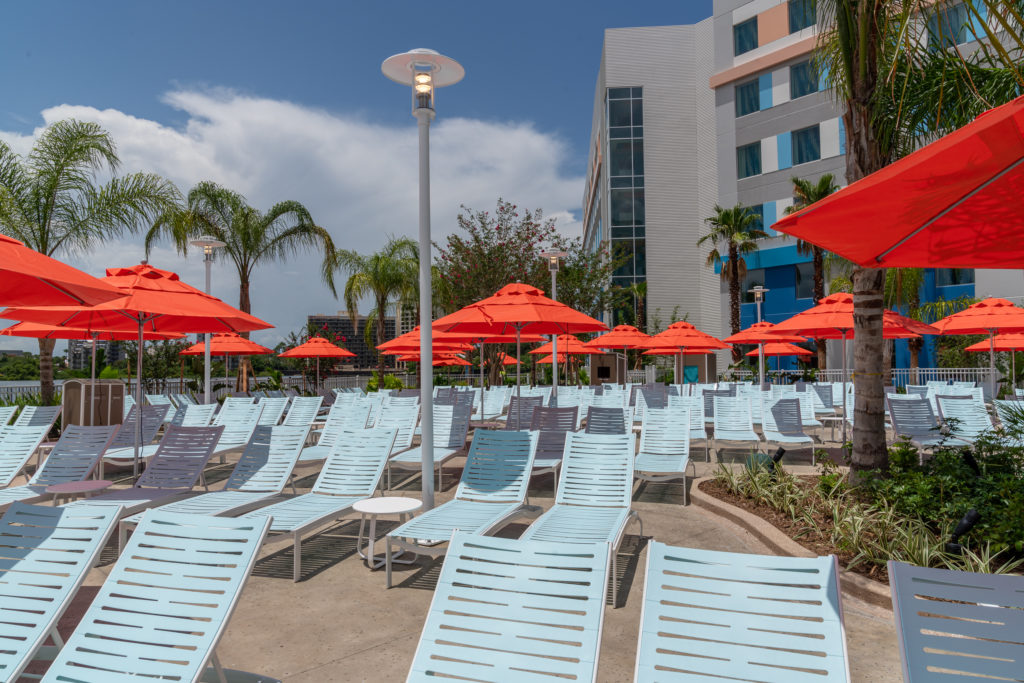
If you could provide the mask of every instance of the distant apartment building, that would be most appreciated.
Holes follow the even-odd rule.
[[[377,351],[365,343],[366,316],[358,316],[355,326],[346,312],[339,311],[336,315],[318,314],[308,316],[307,320],[310,327],[314,330],[320,330],[326,326],[328,332],[339,335],[343,338],[342,345],[351,352],[356,354],[356,358],[345,359],[346,364],[350,364],[359,369],[372,369],[378,367],[378,358]],[[395,317],[388,316],[384,318],[385,338],[389,340],[395,337]],[[393,357],[386,357],[388,367],[394,367]]]
[[[695,246],[715,205],[751,207],[757,218],[757,226],[768,233],[757,252],[746,255],[747,275],[742,285],[741,326],[756,322],[756,308],[749,290],[760,284],[769,290],[762,307],[762,318],[775,323],[814,305],[812,257],[800,253],[794,240],[769,228],[794,204],[792,177],[815,181],[830,172],[840,187],[846,185],[845,134],[841,111],[811,57],[819,32],[814,0],[714,0],[712,17],[691,25],[606,30],[597,82],[583,211],[585,241],[592,248],[601,243],[633,253],[632,261],[615,274],[615,284],[647,283],[648,310],[665,320],[683,317],[716,337],[729,334],[728,285],[720,279],[722,263],[706,269],[707,248]],[[1019,272],[963,269],[929,269],[925,271],[922,301],[970,296],[1013,296],[1021,289]],[[969,17],[963,3],[947,1],[920,18],[921,40],[935,34],[935,23],[962,28],[943,40],[960,45],[970,40]],[[909,359],[905,342],[896,342],[895,364],[904,367]],[[935,364],[928,343],[921,364]],[[783,368],[796,362],[782,359]]]

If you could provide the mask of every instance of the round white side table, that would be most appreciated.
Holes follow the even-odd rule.
[[[62,496],[67,498],[79,495],[89,497],[111,486],[113,482],[109,480],[90,480],[68,482],[51,485],[46,488],[46,493],[53,494],[52,504],[56,507],[58,498]]]
[[[397,515],[401,524],[412,517],[414,512],[421,508],[423,502],[415,498],[400,497],[374,497],[355,502],[353,509],[361,514],[360,528],[357,543],[357,551],[359,556],[367,560],[368,566],[373,570],[385,565],[385,558],[375,562],[374,550],[377,516],[382,515]],[[366,543],[366,553],[359,549],[363,543],[365,523],[368,515],[370,519],[369,533]],[[391,557],[393,562],[398,561],[394,559],[405,551],[401,551]],[[414,560],[405,560],[400,563],[410,563]]]

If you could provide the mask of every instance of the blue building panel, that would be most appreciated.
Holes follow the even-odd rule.
[[[773,107],[772,96],[772,78],[771,73],[760,75],[758,80],[759,94],[759,102],[760,110],[765,110]]]
[[[763,227],[765,232],[770,236],[776,236],[778,233],[770,227],[778,220],[776,202],[771,201],[763,203]]]
[[[842,116],[838,117],[839,141],[840,155],[846,155],[846,140],[844,120]]]
[[[778,165],[778,169],[780,170],[792,167],[792,140],[790,131],[777,135]]]

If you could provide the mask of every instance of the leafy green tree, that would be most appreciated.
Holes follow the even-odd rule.
[[[385,323],[386,314],[400,301],[412,301],[418,284],[418,250],[412,239],[391,237],[382,249],[372,254],[363,255],[351,250],[338,250],[335,259],[335,267],[348,275],[344,290],[344,298],[353,328],[357,327],[359,301],[365,298],[371,299],[374,305],[367,317],[365,330],[368,346],[375,347],[387,341]],[[378,353],[378,376],[385,376],[385,356]],[[374,338],[369,337],[370,329],[374,330]]]
[[[186,254],[192,240],[201,235],[211,235],[227,245],[215,253],[215,258],[226,258],[234,264],[239,278],[239,309],[247,313],[252,313],[250,287],[253,275],[258,266],[285,260],[301,251],[313,250],[322,256],[320,277],[334,294],[334,266],[335,246],[329,232],[315,222],[307,208],[297,201],[288,200],[277,203],[264,213],[251,206],[241,194],[210,181],[203,181],[191,189],[185,206],[166,212],[156,220],[146,235],[145,243],[147,255],[155,241],[168,236],[181,254]],[[240,358],[237,388],[247,391],[251,365],[248,355]],[[248,339],[250,334],[243,331],[242,336]]]
[[[96,245],[137,229],[141,224],[179,202],[180,194],[172,183],[154,174],[134,173],[113,177],[103,184],[98,176],[117,173],[120,163],[113,138],[97,124],[70,119],[54,123],[45,130],[26,157],[19,156],[4,142],[0,140],[0,231],[25,243],[29,248],[50,256],[85,253]],[[44,404],[54,398],[53,351],[55,339],[39,339],[40,387]]]
[[[741,287],[746,275],[746,262],[742,255],[758,250],[757,240],[769,236],[764,231],[754,227],[756,217],[749,207],[738,205],[728,209],[717,205],[714,208],[715,215],[704,219],[709,226],[709,232],[697,240],[698,247],[710,242],[711,248],[705,264],[710,268],[724,259],[721,276],[729,285],[730,324],[732,335],[740,332],[740,317]],[[734,348],[732,353],[734,362],[739,362],[743,357],[739,348]]]
[[[944,4],[913,0],[816,0],[819,24],[827,28],[820,33],[815,58],[843,112],[846,141],[846,181],[852,183],[878,170],[928,139],[962,125],[982,110],[1016,97],[1024,82],[1016,59],[1021,47],[1020,8],[1016,0],[967,0],[968,26],[947,26]],[[856,394],[851,465],[855,471],[887,467],[888,456],[884,425],[882,312],[885,277],[883,269],[855,268],[851,276],[855,311],[854,378]],[[955,35],[983,24],[987,45],[969,54],[956,48]],[[938,16],[934,33],[925,40],[919,39],[923,19]],[[987,27],[987,16],[997,20],[997,31]]]
[[[830,195],[839,189],[833,174],[825,173],[816,182],[792,176],[791,181],[794,186],[794,204],[786,209],[787,214],[798,211]],[[810,242],[798,238],[797,243],[797,249],[799,253],[812,255],[813,273],[813,298],[816,303],[825,296],[825,268],[824,264],[825,250]],[[818,357],[818,367],[824,370],[827,366],[827,346],[824,339],[814,339]]]

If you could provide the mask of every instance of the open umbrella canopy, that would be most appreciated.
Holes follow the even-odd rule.
[[[129,331],[115,331],[91,330],[45,325],[34,323],[21,322],[0,330],[0,335],[35,338],[78,340],[117,341],[135,341],[138,335],[137,330]],[[144,340],[168,340],[184,338],[184,334],[175,332],[161,333],[148,331],[144,333]]]
[[[633,326],[624,324],[616,326],[609,332],[585,343],[588,348],[614,349],[650,348],[652,341],[652,337]]]
[[[260,355],[273,354],[273,350],[246,339],[235,333],[219,333],[212,335],[210,347],[211,355],[217,356],[236,355]],[[189,347],[180,352],[179,355],[205,355],[205,342],[200,342]]]
[[[820,300],[819,304],[775,325],[774,331],[826,339],[852,339],[854,326],[853,317],[853,294],[839,292],[827,296]],[[886,310],[883,315],[883,336],[887,339],[915,338],[925,334],[939,334],[935,327],[911,319],[891,311]]]
[[[685,347],[681,352],[679,347],[654,348],[643,352],[642,355],[646,356],[661,355],[668,355],[672,356],[679,355],[710,355],[721,349],[717,346],[713,348]]]
[[[764,356],[813,356],[813,352],[790,343],[781,342],[765,343],[763,351]],[[747,356],[751,356],[755,357],[759,355],[759,350],[756,349],[745,354]]]
[[[176,273],[155,268],[144,263],[136,266],[108,269],[102,282],[119,290],[123,296],[91,306],[23,307],[8,308],[0,312],[0,318],[87,329],[122,330],[137,330],[141,322],[144,330],[160,332],[241,332],[269,328],[273,326],[181,281]]]
[[[435,350],[440,345],[456,346],[461,345],[466,348],[474,344],[480,344],[515,343],[516,339],[514,334],[506,335],[494,335],[459,332],[448,332],[437,329],[432,329],[432,343]],[[411,330],[375,347],[382,352],[414,350],[418,352],[420,346],[419,325]],[[520,335],[523,343],[544,341],[544,337],[537,335]]]
[[[729,345],[706,333],[699,330],[693,325],[685,321],[679,321],[672,324],[665,330],[653,336],[650,343],[650,348],[664,348],[673,347],[677,349],[691,347],[710,349],[731,349]]]
[[[110,284],[27,247],[21,242],[5,235],[0,235],[0,304],[7,306],[90,306],[121,297],[123,293]]]
[[[1024,310],[1006,299],[996,298],[988,298],[970,306],[962,311],[955,313],[940,320],[932,325],[942,334],[987,334],[1013,332],[1024,332]]]
[[[997,335],[993,337],[991,347],[989,341],[985,340],[971,345],[965,348],[965,351],[974,352],[987,352],[991,350],[1002,352],[1011,352],[1024,350],[1024,334],[1015,333]]]
[[[1024,193],[1024,98],[1019,98],[986,112],[967,125],[798,212],[775,223],[773,229],[807,240],[858,264],[870,267],[919,267],[1024,268],[1024,213],[1019,210],[1019,199]]]
[[[589,347],[573,335],[565,334],[557,336],[557,347],[559,360],[561,360],[564,354],[575,355],[599,355],[600,351]],[[529,353],[535,355],[552,354],[552,342],[544,344],[536,349],[529,351]]]
[[[733,335],[727,337],[722,341],[733,344],[743,344],[802,343],[807,340],[802,336],[775,331],[775,324],[764,321],[755,324]],[[756,351],[753,355],[758,355]]]
[[[432,356],[432,365],[440,367],[443,366],[468,366],[472,365],[468,361],[453,353],[434,353]],[[401,362],[420,362],[421,356],[417,353],[411,353],[398,356],[397,360]]]
[[[519,363],[518,359],[510,355],[503,352],[498,352],[497,356],[499,363],[506,366],[513,365],[518,365]]]
[[[289,358],[356,357],[355,354],[332,343],[326,339],[321,337],[311,337],[307,342],[279,354],[279,357]]]
[[[520,283],[513,283],[503,287],[493,295],[435,321],[434,327],[439,330],[498,335],[508,335],[516,332],[538,334],[568,334],[601,331],[608,329],[605,324],[566,305],[546,297],[540,289]]]

